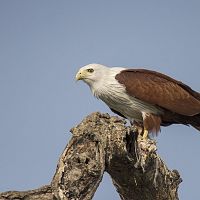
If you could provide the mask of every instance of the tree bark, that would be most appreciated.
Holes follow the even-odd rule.
[[[120,197],[123,200],[178,200],[178,187],[181,181],[182,181],[177,170],[170,171],[161,159],[156,152],[156,144],[154,140],[150,139],[145,140],[140,136],[138,127],[130,127],[125,125],[126,121],[117,117],[111,117],[107,114],[101,114],[97,112],[92,114],[87,117],[77,126],[71,129],[73,136],[60,157],[54,177],[50,185],[34,190],[22,192],[14,191],[0,193],[0,200],[24,199],[29,200],[35,200],[39,199],[46,200],[54,199],[65,200],[91,200],[101,181],[105,171],[109,173]]]

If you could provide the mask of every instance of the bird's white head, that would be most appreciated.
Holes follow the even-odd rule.
[[[123,70],[126,68],[112,67],[112,68],[104,66],[105,65],[95,64],[89,64],[79,69],[79,70],[76,75],[76,80],[82,80],[89,85],[90,88],[94,96],[95,96],[98,98],[100,98],[100,96],[104,95],[110,91],[113,91],[115,84],[117,88],[119,88],[119,84],[117,80],[115,78],[116,74],[120,73],[122,69]]]
[[[94,85],[92,84],[99,82],[97,81],[101,81],[105,74],[107,74],[110,68],[107,67],[103,65],[97,64],[90,64],[85,66],[81,68],[80,68],[76,75],[76,80],[82,80],[88,84],[90,86]]]

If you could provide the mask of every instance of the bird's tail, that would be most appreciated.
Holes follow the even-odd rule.
[[[200,114],[197,114],[197,115],[190,117],[190,122],[191,126],[192,126],[199,131],[200,131]]]

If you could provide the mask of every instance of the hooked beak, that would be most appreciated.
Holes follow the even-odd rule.
[[[78,73],[76,75],[76,81],[81,80],[83,80],[85,78],[86,74],[86,72],[84,71],[78,71]]]
[[[76,75],[76,81],[81,80],[82,79],[81,72],[78,72]]]

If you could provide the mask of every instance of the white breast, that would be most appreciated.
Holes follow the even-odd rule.
[[[128,119],[131,120],[142,121],[142,113],[150,113],[157,114],[163,112],[156,107],[147,103],[141,101],[133,97],[130,97],[126,92],[125,87],[116,80],[115,77],[122,69],[116,68],[112,68],[112,71],[102,80],[100,84],[98,82],[98,86],[95,87],[95,85],[91,88],[93,93],[95,97],[99,98],[103,101],[111,108],[119,112]]]

